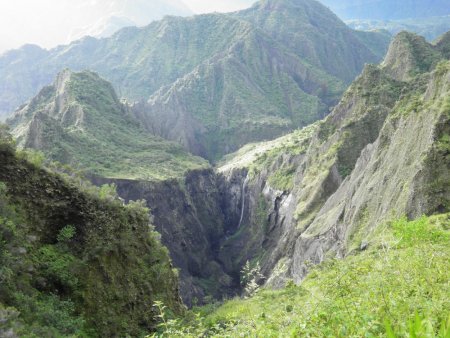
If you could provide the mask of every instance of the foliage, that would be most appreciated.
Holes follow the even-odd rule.
[[[244,297],[250,297],[256,294],[259,290],[261,285],[265,279],[264,275],[262,275],[260,266],[258,261],[253,267],[248,260],[241,270],[241,285],[244,291]]]
[[[60,231],[57,237],[57,241],[61,243],[64,243],[70,241],[74,236],[76,232],[76,228],[72,225],[68,225],[63,228]]]
[[[285,289],[277,291],[264,289],[247,300],[236,299],[225,302],[222,306],[203,309],[199,308],[185,318],[170,322],[172,337],[196,337],[201,336],[222,337],[257,336],[272,337],[381,337],[432,337],[447,338],[450,333],[450,303],[448,299],[450,272],[448,268],[448,259],[450,252],[450,215],[423,217],[410,222],[403,218],[386,225],[371,242],[369,249],[341,260],[333,260],[323,263],[312,270],[299,287],[290,282]],[[163,331],[155,336],[165,336]]]
[[[177,144],[162,139],[146,132],[132,116],[128,107],[121,103],[111,85],[96,74],[87,71],[76,73],[66,70],[58,76],[66,78],[67,84],[64,89],[68,99],[64,106],[60,107],[61,111],[71,116],[69,121],[62,123],[52,110],[55,104],[57,87],[47,87],[42,91],[50,91],[52,95],[39,94],[31,103],[22,109],[27,112],[10,121],[19,146],[28,146],[40,151],[37,152],[27,149],[20,152],[21,156],[40,167],[44,159],[41,152],[45,153],[48,159],[70,165],[88,174],[114,178],[153,180],[182,177],[187,171],[209,167],[206,161],[190,154]],[[29,135],[34,135],[39,134],[38,141],[28,141]],[[34,130],[28,129],[37,124],[41,127]]]
[[[140,201],[127,206],[114,198],[115,186],[96,188],[84,184],[82,189],[76,183],[76,176],[63,178],[59,174],[38,167],[10,151],[1,151],[0,190],[0,313],[5,313],[7,320],[0,323],[0,332],[7,332],[26,337],[91,337],[121,335],[141,336],[147,331],[153,329],[156,322],[149,308],[155,299],[161,299],[175,313],[181,313],[182,307],[177,290],[178,280],[170,261],[167,249],[161,245],[158,235],[149,224],[148,211]]]
[[[23,159],[34,165],[37,168],[41,168],[43,165],[45,160],[45,156],[43,152],[38,150],[28,149],[23,149],[25,150],[18,151],[17,154],[18,158]]]

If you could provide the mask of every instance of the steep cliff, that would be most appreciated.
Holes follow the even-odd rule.
[[[178,291],[178,278],[172,267],[167,250],[160,242],[149,221],[148,211],[139,204],[134,203],[124,206],[119,199],[89,185],[81,185],[68,175],[62,176],[41,167],[36,160],[22,152],[15,152],[11,138],[1,129],[0,136],[0,311],[2,317],[0,336],[31,336],[35,337],[84,336],[110,337],[115,336],[141,336],[157,327],[152,302],[163,301],[174,313],[182,313],[183,307]]]
[[[131,200],[144,199],[151,208],[152,221],[156,229],[161,235],[161,242],[168,247],[174,265],[179,269],[180,281],[180,293],[186,305],[202,304],[209,299],[222,299],[236,294],[239,290],[239,274],[230,275],[234,270],[224,266],[219,258],[220,244],[227,232],[227,216],[223,211],[224,192],[220,189],[220,178],[210,169],[189,172],[183,179],[158,181],[114,180],[99,178],[93,178],[93,182],[98,185],[109,183],[117,184],[117,193],[127,201]]]
[[[413,218],[426,214],[448,211],[450,198],[448,145],[449,121],[448,101],[449,89],[449,64],[439,47],[426,44],[428,54],[434,58],[425,68],[411,68],[411,61],[395,68],[390,66],[395,59],[398,66],[405,61],[403,51],[411,49],[410,41],[424,41],[413,35],[402,33],[395,39],[384,63],[380,66],[368,66],[345,94],[340,103],[326,119],[312,126],[277,140],[244,148],[219,169],[237,192],[241,191],[230,205],[233,214],[243,214],[237,234],[226,241],[221,258],[234,266],[241,266],[249,259],[260,262],[269,285],[281,286],[290,278],[299,283],[306,274],[310,263],[318,264],[328,257],[342,257],[352,251],[366,248],[377,225],[403,215]],[[423,55],[422,43],[410,56]]]

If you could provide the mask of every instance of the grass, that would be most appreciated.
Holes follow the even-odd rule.
[[[290,283],[282,290],[264,289],[250,299],[232,299],[223,304],[197,308],[186,318],[172,322],[171,326],[159,332],[155,337],[196,337],[204,335],[211,337],[404,337],[434,337],[447,338],[450,334],[450,302],[448,297],[450,293],[448,261],[450,254],[450,213],[438,216],[424,217],[411,221],[403,218],[385,225],[370,242],[368,249],[340,260],[336,259],[330,260],[312,269],[300,286]]]

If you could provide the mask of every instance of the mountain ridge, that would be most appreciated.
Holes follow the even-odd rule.
[[[19,110],[7,121],[20,147],[31,148],[44,151],[50,159],[81,168],[87,173],[106,177],[154,180],[183,176],[187,171],[209,167],[206,161],[190,155],[179,146],[145,132],[131,114],[128,107],[120,102],[111,84],[100,78],[97,74],[87,71],[76,73],[67,69],[57,75],[53,85],[45,87],[37,96]]]
[[[132,102],[146,100],[166,86],[175,86],[177,81],[212,63],[195,89],[185,90],[182,99],[190,102],[188,115],[197,114],[193,123],[193,134],[198,133],[200,140],[194,140],[204,148],[209,139],[219,145],[203,152],[194,148],[189,150],[215,160],[224,154],[235,150],[247,142],[280,135],[291,129],[304,125],[304,122],[292,121],[285,127],[285,122],[272,117],[272,112],[289,110],[285,106],[292,107],[293,114],[310,120],[321,118],[334,103],[350,81],[359,73],[365,62],[377,62],[389,39],[385,35],[367,34],[363,40],[360,34],[349,29],[330,11],[315,1],[309,0],[294,3],[294,8],[289,0],[283,0],[263,21],[257,21],[262,11],[257,4],[249,10],[227,14],[210,14],[184,18],[168,17],[143,28],[125,28],[108,39],[99,40],[88,38],[43,53],[33,52],[40,57],[32,57],[23,51],[20,59],[11,58],[11,53],[0,58],[0,86],[1,92],[0,109],[9,110],[2,104],[15,105],[31,96],[38,87],[47,83],[61,69],[67,67],[77,71],[91,69],[112,82],[120,96]],[[229,130],[231,140],[235,135],[235,144],[224,144],[220,136],[215,138],[214,127],[230,123],[233,117],[220,110],[220,94],[214,102],[204,102],[200,92],[206,92],[211,83],[207,76],[213,73],[215,67],[221,67],[226,86],[222,89],[227,92],[233,110],[254,120],[261,115],[249,100],[256,93],[259,98],[271,98],[273,109],[262,116],[270,120],[277,134],[261,132],[258,138],[241,139],[242,130]],[[270,86],[266,78],[256,76],[264,69],[270,69],[271,58],[278,68],[285,67],[274,78]],[[177,106],[175,97],[167,109],[175,116],[185,116],[182,106]],[[221,61],[230,50],[234,51],[236,61],[222,67]],[[203,139],[203,128],[208,129],[208,119],[213,119],[215,126],[211,127]],[[248,81],[251,91],[244,92],[233,83],[246,86]],[[305,70],[298,74],[305,66],[313,76],[305,82]],[[269,21],[277,22],[277,27],[284,27],[278,35]],[[312,93],[306,86],[313,81],[318,89]],[[249,57],[253,58],[258,68],[251,64]],[[164,131],[157,130],[157,134],[164,135]],[[285,87],[282,91],[272,86]],[[329,22],[333,27],[326,27]],[[291,30],[296,32],[292,37]]]

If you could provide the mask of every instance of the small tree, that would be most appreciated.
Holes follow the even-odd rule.
[[[250,297],[258,292],[265,278],[262,274],[259,262],[257,262],[253,268],[248,260],[241,271],[241,284],[244,290],[244,297]]]

